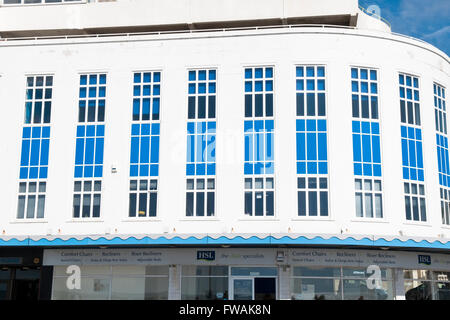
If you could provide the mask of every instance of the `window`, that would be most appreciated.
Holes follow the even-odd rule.
[[[181,300],[228,300],[228,284],[229,280],[228,275],[229,274],[227,266],[182,266],[181,283]]]
[[[355,187],[356,191],[355,195],[356,209],[356,217],[377,218],[383,218],[382,189],[382,184],[381,180],[373,179],[355,179]]]
[[[399,73],[400,100],[401,118],[401,138],[402,160],[402,165],[404,184],[406,219],[416,221],[426,221],[426,211],[425,190],[424,185],[419,183],[424,181],[424,173],[422,135],[420,116],[419,93],[419,78],[410,75]]]
[[[19,194],[17,218],[20,219],[31,219],[36,218],[40,219],[44,218],[45,199],[46,187],[46,182],[44,181],[39,182],[36,181],[32,182],[19,182]]]
[[[448,225],[450,225],[450,193],[449,189],[445,188],[440,188],[441,209],[442,223]]]
[[[104,122],[105,118],[106,74],[81,74],[80,79],[78,118],[80,125],[77,126],[74,177],[73,218],[99,218],[100,214],[102,178],[103,174],[103,164],[105,127]]]
[[[161,72],[138,72],[134,74],[133,97],[133,107],[132,120],[137,121],[160,120],[160,99]]]
[[[216,70],[211,69],[209,70],[190,70],[188,74],[189,78],[188,91],[188,119],[216,119]]]
[[[298,216],[328,216],[328,181],[327,177],[297,177],[298,199]]]
[[[257,67],[253,68],[245,68],[245,117],[250,118],[273,117],[274,108],[273,93],[274,88],[273,77],[273,67]]]
[[[76,149],[75,166],[75,178],[90,178],[95,177],[97,178],[102,177],[103,169],[103,160],[104,138],[104,125],[79,125],[77,128]]]
[[[298,195],[297,200],[298,216],[328,216],[328,162],[327,139],[326,101],[325,80],[325,66],[296,66],[296,149],[297,179]]]
[[[377,70],[365,68],[351,68],[352,88],[352,112],[353,118],[368,119],[379,119],[378,110],[378,79]]]
[[[245,214],[249,216],[274,216],[274,177],[259,177],[249,178],[245,177]]]
[[[310,117],[319,116],[326,116],[325,82],[325,66],[298,66],[296,69],[296,111],[297,117],[301,117],[306,116]]]
[[[205,215],[209,217],[214,216],[215,212],[215,178],[198,178],[196,179],[187,179],[186,190],[186,216],[190,217],[195,216],[200,217],[204,217]]]
[[[449,211],[450,179],[450,169],[447,130],[446,104],[445,97],[445,88],[435,83],[433,84],[434,94],[435,117],[436,129],[436,138],[437,152],[439,176],[440,191],[441,211],[443,224],[450,225]]]
[[[217,73],[215,69],[188,70],[188,111],[187,134],[186,185],[186,216],[192,217],[215,216],[216,153],[216,99]]]
[[[215,150],[216,148],[216,121],[211,121],[205,122],[188,122],[187,127],[187,159],[186,172],[187,176],[202,175],[215,176],[216,166],[215,162],[216,158]]]
[[[352,100],[352,114],[353,118],[352,125],[353,161],[355,180],[355,194],[356,216],[364,218],[383,218],[381,167],[381,147],[379,115],[378,90],[378,71],[374,69],[354,67],[351,70]]]
[[[160,129],[161,97],[160,93],[161,87],[161,72],[155,71],[147,71],[133,73],[133,96],[131,138],[130,167],[129,217],[156,217],[157,213],[157,199],[158,179],[141,179],[137,180],[136,177],[145,178],[159,176],[159,161]]]
[[[244,170],[245,177],[244,184],[245,188],[244,195],[244,213],[249,216],[274,216],[274,119],[274,72],[273,67],[250,67],[244,69],[244,85],[245,89],[244,100],[245,113],[244,128],[245,149]]]
[[[23,128],[22,139],[22,148],[20,164],[20,179],[47,179],[48,172],[49,156],[50,132],[50,127],[34,126],[31,127],[27,126]]]
[[[53,80],[53,76],[49,75],[45,76],[28,76],[27,79],[26,98],[25,117],[25,124],[37,124],[50,123],[51,114],[52,92]]]
[[[129,206],[129,217],[156,217],[157,209],[157,201],[158,179],[151,179],[149,180],[131,180],[130,183]]]
[[[405,296],[406,300],[449,300],[450,281],[449,280],[450,273],[448,272],[425,270],[403,270],[404,285],[405,291]]]
[[[426,221],[426,216],[425,193],[425,188],[423,184],[411,183],[406,183],[405,181],[404,185],[405,201],[405,205],[406,219],[416,221]]]
[[[420,114],[419,89],[419,79],[413,76],[404,74],[399,74],[400,101],[401,122],[405,124],[420,126],[421,125]]]
[[[380,130],[378,122],[354,121],[352,123],[353,152],[354,166],[354,174],[358,176],[370,176],[381,177],[381,155]]]
[[[75,218],[99,218],[100,216],[101,195],[102,181],[98,180],[82,180],[74,182],[73,216]]]
[[[88,122],[104,122],[105,118],[105,108],[106,86],[106,74],[85,74],[80,76],[79,105],[79,123]]]
[[[144,123],[142,124],[132,124],[131,137],[130,175],[132,177],[139,177],[158,176],[159,170],[159,154],[160,132],[160,123]]]
[[[51,110],[53,90],[53,75],[26,76],[26,88],[25,111],[24,125],[22,131],[22,139],[19,178],[20,179],[18,200],[17,219],[31,219],[36,218],[40,219],[44,217],[46,190],[46,180],[48,176],[49,158]]]

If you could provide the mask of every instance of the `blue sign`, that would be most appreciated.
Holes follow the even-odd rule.
[[[420,264],[431,265],[431,256],[427,255],[418,255],[418,263]]]
[[[215,251],[197,251],[197,260],[215,261]]]

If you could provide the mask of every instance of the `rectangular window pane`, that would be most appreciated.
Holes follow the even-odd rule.
[[[274,193],[273,191],[270,191],[266,192],[266,215],[269,216],[273,216],[274,214]]]
[[[373,209],[372,198],[372,194],[365,194],[364,200],[365,204],[365,216],[368,217],[372,218],[373,216],[373,212],[372,207]]]
[[[382,206],[382,198],[381,194],[376,194],[375,197],[375,213],[377,218],[381,218],[383,217]]]
[[[255,216],[263,216],[264,214],[264,193],[262,192],[255,192]]]
[[[214,203],[215,193],[213,192],[208,192],[207,195],[207,216],[214,216],[214,211],[215,207]]]
[[[199,216],[203,216],[205,215],[204,211],[205,203],[205,193],[203,192],[197,192],[196,195],[196,215]]]
[[[35,210],[36,201],[36,197],[34,195],[30,195],[28,196],[27,209],[27,218],[34,218]]]
[[[143,217],[147,216],[147,193],[140,193],[139,196],[139,208],[138,215],[139,217]]]
[[[74,195],[73,204],[73,217],[75,218],[79,218],[80,216],[81,197],[81,196],[77,194]]]
[[[328,216],[328,192],[325,192],[321,191],[320,194],[320,215],[323,216]]]
[[[247,214],[251,216],[253,214],[252,205],[252,192],[245,192],[245,214]]]
[[[38,198],[37,214],[37,218],[42,218],[44,217],[45,201],[45,195],[39,195]]]
[[[186,216],[193,216],[194,204],[194,193],[190,192],[189,191],[186,195]]]
[[[129,217],[136,217],[136,211],[137,205],[136,207],[137,195],[136,193],[130,193],[129,198]]]
[[[156,217],[157,215],[157,193],[155,192],[151,192],[149,195],[149,216],[152,217]]]
[[[25,206],[25,196],[19,196],[18,199],[18,206],[17,217],[18,219],[22,219],[24,218]]]
[[[362,193],[356,193],[355,196],[356,212],[356,216],[359,217],[363,217],[363,206]]]
[[[306,216],[306,192],[302,191],[298,191],[298,215],[301,216]]]
[[[318,211],[317,208],[317,192],[315,191],[309,191],[308,194],[309,216],[317,216]]]

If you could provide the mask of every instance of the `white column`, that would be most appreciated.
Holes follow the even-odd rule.
[[[168,300],[181,300],[181,266],[179,265],[170,265],[169,268],[169,281],[168,296]]]
[[[279,275],[278,279],[279,283],[278,287],[279,293],[278,299],[281,300],[290,300],[291,298],[290,285],[290,281],[291,267],[288,265],[282,265],[284,266],[279,266],[278,271]]]
[[[397,300],[405,300],[404,280],[403,273],[403,269],[394,269],[394,280],[393,287],[396,301]]]

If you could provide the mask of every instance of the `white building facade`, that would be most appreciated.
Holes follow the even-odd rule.
[[[450,72],[448,55],[427,43],[391,32],[384,22],[361,12],[356,1],[267,0],[263,1],[97,1],[46,1],[4,0],[0,10],[0,103],[4,111],[0,119],[1,189],[0,242],[0,299],[233,299],[450,299],[450,172],[446,110],[446,98]],[[68,266],[80,267],[81,287],[67,286]],[[372,288],[367,280],[374,265],[380,267],[380,281]],[[20,281],[28,281],[33,290],[21,291]]]

